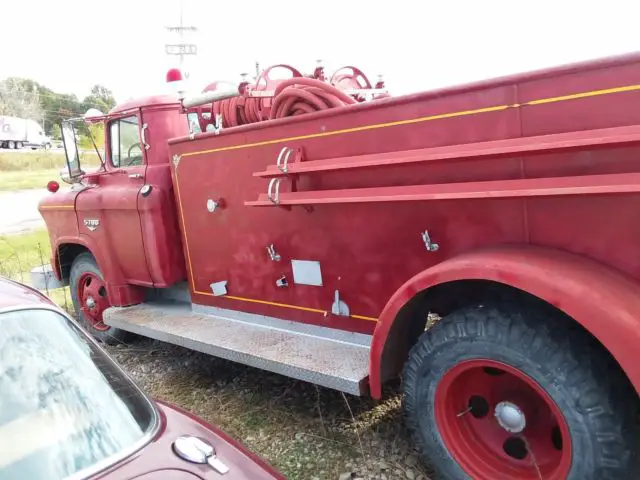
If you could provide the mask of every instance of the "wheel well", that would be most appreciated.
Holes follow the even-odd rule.
[[[583,332],[591,347],[600,350],[602,354],[612,361],[626,379],[627,378],[619,364],[601,342],[575,320],[551,304],[529,293],[509,285],[487,280],[460,280],[441,284],[418,293],[400,310],[389,332],[383,351],[381,361],[381,380],[385,381],[396,376],[401,372],[410,350],[424,331],[429,329],[449,313],[464,307],[475,305],[503,303],[516,303],[526,309],[543,309],[553,314],[554,321],[565,322],[574,330]]]
[[[79,244],[63,244],[58,247],[57,259],[63,281],[68,282],[70,278],[71,267],[76,257],[82,253],[87,252],[91,252],[87,248]]]

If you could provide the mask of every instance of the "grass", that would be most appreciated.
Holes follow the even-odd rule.
[[[0,191],[11,191],[38,188],[44,188],[49,180],[60,180],[60,170],[66,165],[64,152],[54,152],[38,150],[34,151],[25,150],[23,151],[0,151]],[[95,153],[81,153],[81,166],[86,167],[99,166],[99,159]]]
[[[45,170],[25,171],[0,171],[0,191],[12,191],[39,188],[45,188],[47,184],[50,180],[60,181],[59,169],[43,169]]]
[[[376,402],[366,397],[358,398],[328,389],[160,342],[148,340],[138,340],[130,344],[107,348],[123,367],[152,397],[180,406],[217,426],[246,445],[292,480],[337,480],[341,475],[351,473],[349,478],[429,480],[429,470],[418,461],[404,424],[398,384],[385,386],[385,400]]]
[[[32,267],[48,261],[51,249],[48,234],[45,229],[40,229],[35,231],[18,235],[0,235],[0,274],[9,278],[23,282],[28,279],[28,273]]]
[[[28,171],[51,170],[59,171],[66,164],[64,151],[48,151],[38,150],[32,151],[28,150],[18,151],[6,151],[0,151],[0,172],[15,171]],[[84,152],[80,154],[82,166],[98,166],[100,163],[98,156],[93,152]]]
[[[0,275],[29,285],[30,279],[30,271],[33,267],[49,262],[51,249],[47,230],[41,229],[31,232],[18,235],[0,235]],[[48,291],[49,297],[56,303],[64,308],[70,309],[71,302],[68,288]]]

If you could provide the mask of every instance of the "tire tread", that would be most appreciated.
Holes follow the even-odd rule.
[[[424,433],[420,434],[419,420],[422,409],[418,402],[418,387],[422,378],[428,374],[428,362],[433,361],[439,351],[454,342],[469,341],[479,338],[501,345],[517,345],[519,351],[528,352],[528,358],[543,365],[558,376],[553,380],[560,382],[574,391],[575,409],[589,418],[602,454],[592,478],[600,480],[610,479],[639,478],[638,461],[635,454],[640,436],[637,419],[638,397],[611,356],[604,353],[595,340],[550,309],[536,308],[533,315],[523,315],[521,305],[503,304],[498,305],[466,307],[447,316],[422,335],[410,351],[403,373],[404,385],[404,403],[407,427],[412,434],[418,450],[436,470],[436,478],[450,478],[448,465],[454,461],[450,456],[427,446]],[[429,436],[440,435],[436,432],[430,432]]]

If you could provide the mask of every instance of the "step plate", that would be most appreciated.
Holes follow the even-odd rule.
[[[181,346],[219,357],[359,396],[366,393],[369,364],[369,347],[300,333],[193,312],[189,304],[153,304],[147,303],[128,307],[112,307],[105,311],[104,320],[106,324],[147,337]]]

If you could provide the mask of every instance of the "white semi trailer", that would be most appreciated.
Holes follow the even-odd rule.
[[[34,120],[8,116],[0,116],[0,148],[19,149],[24,147],[39,148],[51,148],[51,139],[45,135],[42,127]]]

